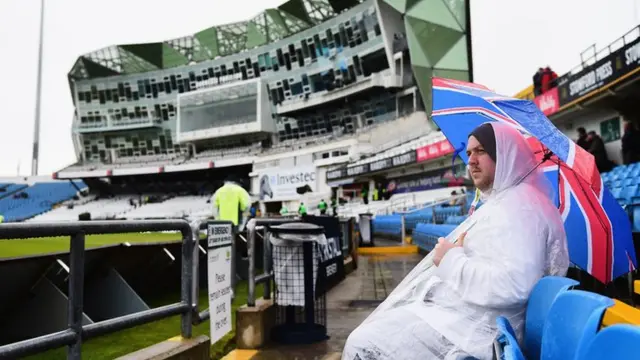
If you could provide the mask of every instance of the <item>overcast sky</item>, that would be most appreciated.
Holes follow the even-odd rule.
[[[40,164],[40,175],[49,174],[76,161],[71,138],[72,103],[66,75],[79,55],[114,44],[155,42],[191,34],[210,26],[249,19],[266,8],[277,6],[285,0],[191,0],[169,1],[147,0],[46,0]],[[541,65],[549,65],[559,74],[563,74],[580,63],[580,53],[595,42],[599,50],[638,24],[639,0],[472,0],[472,16],[475,81],[510,96],[529,84],[534,71]],[[0,0],[0,133],[0,176],[15,176],[19,164],[22,175],[29,175],[34,123],[40,0]]]

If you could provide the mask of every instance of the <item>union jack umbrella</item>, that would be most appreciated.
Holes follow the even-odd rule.
[[[433,78],[433,105],[432,117],[454,148],[465,149],[469,132],[485,122],[494,121],[508,124],[518,129],[525,137],[553,186],[555,195],[553,200],[561,213],[565,225],[571,262],[589,273],[601,282],[606,283],[635,269],[637,265],[630,222],[626,213],[603,183],[592,155],[578,146],[551,123],[533,102],[499,95],[482,85],[443,78]],[[464,151],[460,151],[459,155],[466,164],[468,159]]]

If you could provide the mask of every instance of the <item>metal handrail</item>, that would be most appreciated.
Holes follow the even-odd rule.
[[[406,215],[420,211],[430,207],[434,207],[440,205],[448,203],[452,198],[459,199],[464,199],[466,198],[466,194],[462,194],[462,195],[451,196],[447,199],[436,201],[426,204],[421,204],[425,206],[423,206],[412,210],[406,211],[397,211],[396,213],[400,214],[401,215]]]
[[[183,220],[150,220],[148,221],[103,221],[56,223],[16,223],[0,225],[0,238],[9,240],[39,237],[60,236],[70,236],[68,307],[68,329],[2,346],[0,346],[0,359],[12,359],[19,358],[68,345],[67,358],[75,360],[81,359],[81,347],[84,340],[181,314],[181,335],[185,338],[192,337],[192,310],[193,254],[191,250],[193,234],[190,224]],[[177,229],[182,235],[182,258],[181,295],[180,302],[83,326],[84,287],[85,235],[94,234],[109,234],[152,231],[168,231]]]
[[[578,73],[588,67],[594,65],[597,61],[601,60],[615,51],[623,47],[640,37],[640,25],[636,25],[630,30],[622,36],[617,39],[598,51],[595,51],[595,44],[590,47],[594,48],[594,54],[586,59],[580,59],[583,61],[581,63],[573,68],[561,77],[570,76]],[[632,40],[627,39],[627,36],[635,32],[637,32],[636,36],[631,39]],[[616,46],[620,43],[621,41],[621,46]]]

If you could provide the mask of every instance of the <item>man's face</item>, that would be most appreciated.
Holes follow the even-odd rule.
[[[467,154],[469,158],[468,165],[468,170],[475,186],[479,189],[484,192],[491,189],[495,176],[495,169],[496,165],[479,141],[474,136],[470,136],[468,141],[467,150]]]

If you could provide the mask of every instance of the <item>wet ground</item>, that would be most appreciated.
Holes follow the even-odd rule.
[[[327,340],[313,345],[299,346],[272,346],[268,349],[257,351],[239,350],[227,356],[226,360],[239,359],[263,360],[280,359],[303,360],[312,359],[325,360],[340,359],[340,354],[351,331],[357,327],[395,287],[404,277],[423,257],[418,254],[405,255],[358,256],[358,268],[327,294],[327,333],[331,337]]]

